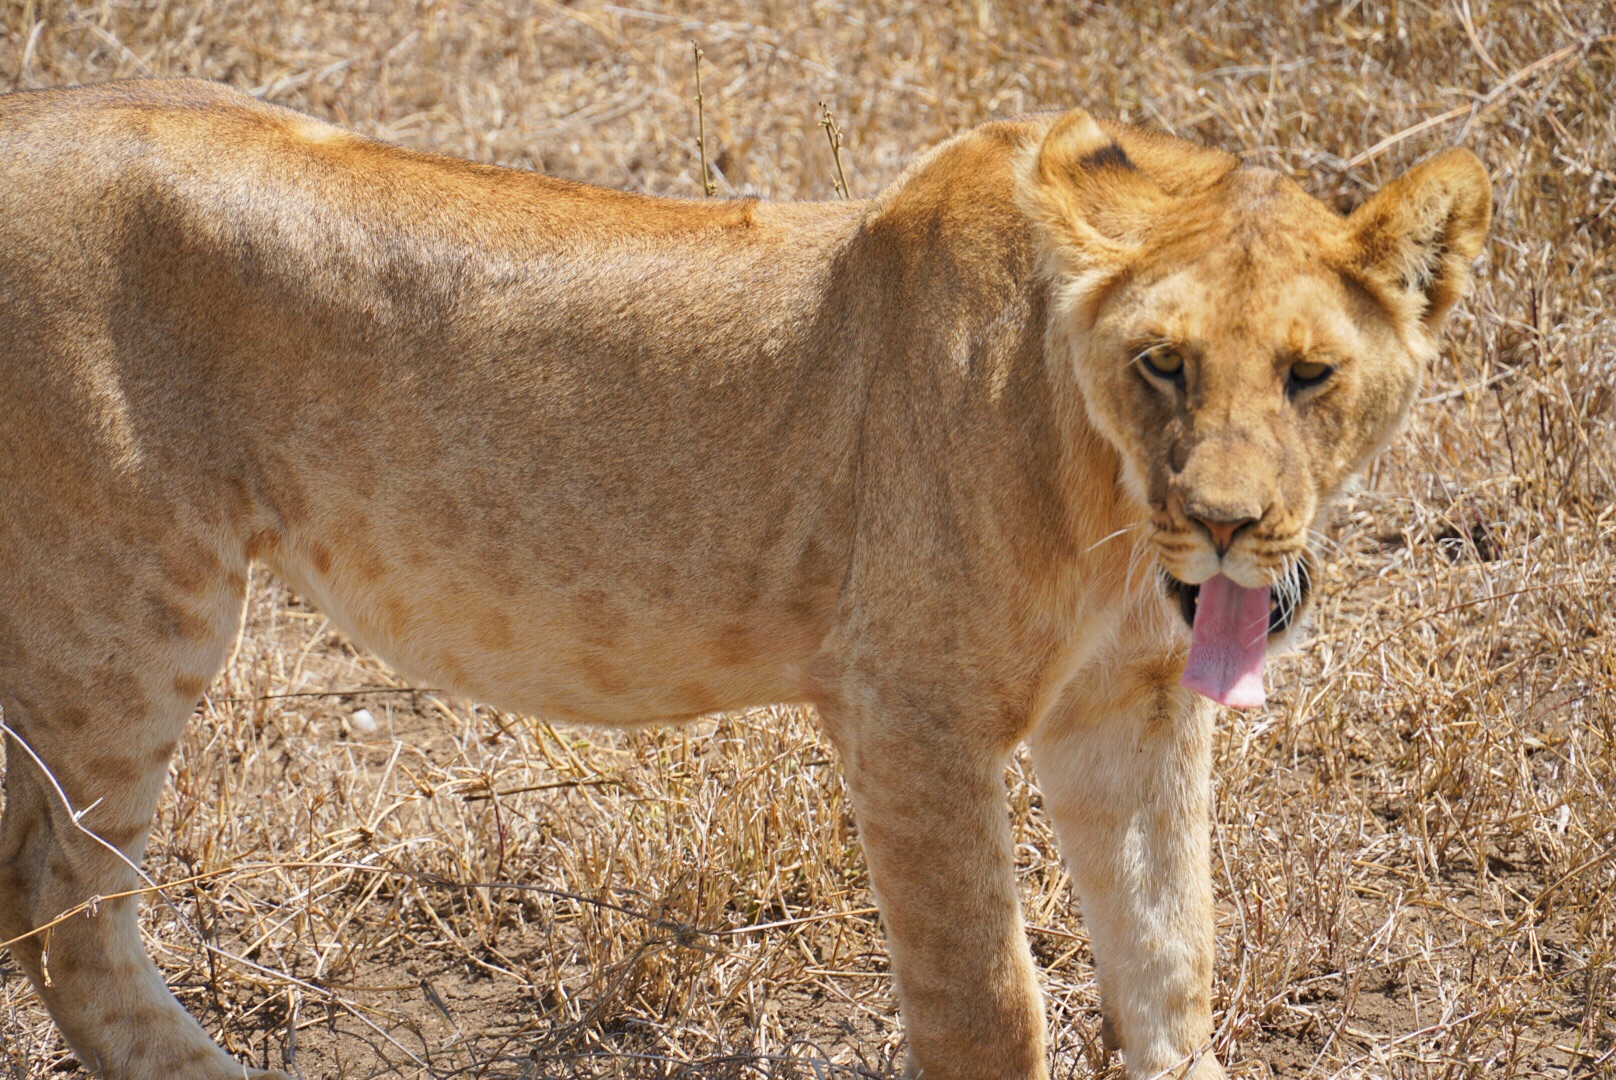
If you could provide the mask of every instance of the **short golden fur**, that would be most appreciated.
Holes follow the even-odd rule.
[[[1156,567],[1189,584],[1221,571],[1249,586],[1280,579],[1302,556],[1320,505],[1396,430],[1488,225],[1489,183],[1476,159],[1456,150],[1421,165],[1344,219],[1281,178],[1217,151],[1072,114],[984,125],[929,153],[874,201],[813,205],[651,199],[381,145],[205,82],[139,82],[0,98],[0,561],[0,703],[11,734],[0,840],[0,929],[82,1061],[106,1077],[164,1080],[243,1075],[169,994],[140,946],[132,902],[115,900],[42,936],[27,933],[83,899],[128,888],[134,871],[75,826],[42,761],[89,829],[137,861],[177,735],[238,632],[249,563],[268,564],[353,636],[411,675],[511,709],[601,725],[670,721],[764,701],[814,702],[842,760],[886,927],[914,1067],[934,1079],[1045,1076],[1043,1014],[1014,886],[1000,770],[1013,747],[1027,739],[1090,926],[1110,1040],[1139,1077],[1170,1069],[1210,1078],[1212,921],[1207,842],[1211,707],[1177,685],[1184,637]],[[1170,379],[1139,366],[1161,347],[1182,364]],[[1296,371],[1330,374],[1300,389]]]

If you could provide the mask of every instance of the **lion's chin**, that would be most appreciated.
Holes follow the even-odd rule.
[[[1298,623],[1311,600],[1312,586],[1312,555],[1305,552],[1302,557],[1293,562],[1287,573],[1271,586],[1268,631],[1270,642],[1283,637]],[[1163,569],[1162,574],[1163,584],[1169,598],[1175,601],[1187,627],[1193,628],[1201,585],[1185,583]]]

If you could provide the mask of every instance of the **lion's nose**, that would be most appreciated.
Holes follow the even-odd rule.
[[[1220,557],[1227,553],[1239,531],[1254,523],[1257,517],[1239,511],[1197,507],[1187,507],[1186,515],[1207,530]]]

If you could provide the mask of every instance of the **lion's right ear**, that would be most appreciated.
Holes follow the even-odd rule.
[[[1354,238],[1346,269],[1368,282],[1409,321],[1433,331],[1449,308],[1464,294],[1470,282],[1470,263],[1480,254],[1491,220],[1491,185],[1485,166],[1468,150],[1450,149],[1421,163],[1388,184],[1347,219]]]
[[[1077,108],[1054,123],[1035,153],[1025,158],[1017,181],[1017,200],[1059,263],[1070,272],[1082,274],[1110,268],[1121,269],[1170,200],[1131,160],[1121,146],[1085,111]]]

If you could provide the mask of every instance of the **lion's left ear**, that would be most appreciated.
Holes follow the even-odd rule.
[[[1485,168],[1475,155],[1464,149],[1451,149],[1430,158],[1387,185],[1347,219],[1354,240],[1347,267],[1403,311],[1410,321],[1419,320],[1427,330],[1434,330],[1449,308],[1465,294],[1470,282],[1470,264],[1481,251],[1491,219],[1491,185]]]

